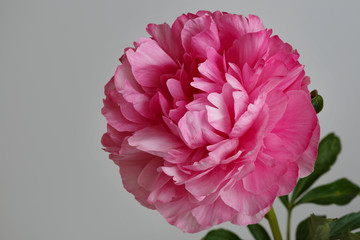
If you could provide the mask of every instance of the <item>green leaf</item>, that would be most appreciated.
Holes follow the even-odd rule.
[[[259,224],[251,224],[253,225],[248,225],[248,228],[251,233],[253,236],[255,240],[271,240],[270,236],[268,234],[264,228]]]
[[[330,205],[328,204],[344,205],[348,204],[352,199],[360,193],[360,188],[345,178],[343,178],[334,182],[324,185],[315,188],[306,193],[296,204],[297,205],[303,203],[313,203],[321,205]]]
[[[292,203],[315,182],[320,176],[329,171],[331,166],[335,163],[337,157],[341,150],[341,144],[340,139],[333,133],[331,133],[324,138],[323,138],[319,145],[318,152],[318,156],[315,164],[313,173],[308,176],[304,178],[299,180],[296,186],[293,191],[291,202]]]
[[[289,210],[289,202],[288,195],[284,195],[286,196],[280,196],[279,198],[280,200],[286,208],[287,209]]]
[[[341,240],[360,240],[360,236],[358,234],[349,232],[349,231],[342,233],[340,237],[338,238]]]
[[[307,218],[298,224],[296,231],[296,240],[303,240],[307,239],[307,238],[309,234],[310,217]]]
[[[323,99],[321,95],[318,95],[318,94],[317,90],[313,90],[311,93],[311,102],[317,114],[318,113],[323,109]]]
[[[209,232],[207,234],[202,240],[241,240],[236,234],[228,230],[222,229],[217,229]]]
[[[334,221],[329,224],[331,229],[330,236],[330,237],[335,239],[335,238],[340,236],[343,232],[355,230],[354,229],[360,228],[360,212],[355,212],[357,213],[351,213],[344,216]]]
[[[328,222],[333,221],[324,217],[319,217],[312,214],[310,217],[309,232],[307,240],[329,240],[330,232],[331,230]]]

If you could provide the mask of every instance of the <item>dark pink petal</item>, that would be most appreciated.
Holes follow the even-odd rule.
[[[150,111],[149,106],[150,98],[145,94],[137,91],[131,86],[129,82],[126,81],[124,86],[124,90],[121,92],[125,100],[133,105],[135,110],[140,114],[145,117],[148,118],[154,118],[154,114]]]
[[[114,102],[115,102],[119,105],[122,115],[128,120],[132,122],[137,123],[143,127],[147,126],[148,120],[140,114],[139,113],[134,107],[131,103],[127,102],[123,97],[124,96],[120,94],[116,91],[111,91],[109,95]]]
[[[121,132],[122,131],[135,131],[139,129],[140,127],[139,125],[126,119],[121,112],[119,106],[115,104],[111,101],[109,99],[105,99],[104,102],[104,106],[102,109],[102,114],[104,115],[107,120],[108,124],[117,130]]]
[[[139,92],[143,92],[143,90],[142,88],[135,79],[132,72],[129,62],[126,57],[124,57],[123,64],[123,65],[118,66],[114,75],[114,83],[117,90],[119,91],[123,90],[126,82],[129,82],[134,89],[135,90]]]
[[[168,24],[164,23],[165,24],[158,24],[160,25],[153,24],[149,24],[146,29],[147,31],[167,54],[175,60],[177,60],[181,59],[183,54],[184,54],[184,51],[181,44],[181,39],[176,36],[171,29]]]
[[[101,141],[102,145],[106,148],[104,150],[110,153],[115,154],[119,154],[120,148],[124,140],[129,134],[128,132],[120,132],[115,129],[109,125],[107,125],[107,133],[105,133],[102,137]]]
[[[168,117],[169,112],[171,107],[170,103],[164,96],[161,92],[157,92],[151,99],[149,103],[149,108],[152,113],[156,116],[159,117],[163,115],[167,117]]]
[[[189,13],[187,14],[183,14],[176,19],[171,27],[173,33],[175,38],[180,40],[181,42],[181,33],[183,29],[185,24],[191,19],[193,19],[197,17],[195,14]]]

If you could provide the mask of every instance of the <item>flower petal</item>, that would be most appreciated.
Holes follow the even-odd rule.
[[[317,124],[312,135],[310,142],[306,150],[305,151],[301,156],[298,161],[299,171],[299,177],[302,178],[308,176],[312,171],[313,173],[316,157],[317,157],[319,140],[320,136],[320,128],[319,124]]]
[[[132,71],[134,76],[136,80],[141,86],[146,87],[155,88],[160,86],[160,76],[166,74],[175,73],[178,67],[171,57],[168,56],[159,46],[154,40],[148,40],[140,45],[136,50],[130,49],[126,51],[126,55],[132,67]]]
[[[202,16],[188,21],[187,21],[182,31],[181,35],[182,43],[186,52],[192,53],[193,57],[203,58],[205,59],[207,55],[207,48],[212,47],[217,51],[220,46],[220,42],[217,27],[211,16],[206,14]]]
[[[163,157],[168,156],[168,152],[173,149],[181,147],[184,145],[181,140],[176,137],[167,131],[165,127],[160,125],[148,127],[135,132],[133,136],[128,139],[130,145],[135,147],[140,150],[157,156]]]

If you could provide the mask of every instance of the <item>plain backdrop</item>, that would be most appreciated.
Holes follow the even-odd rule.
[[[117,167],[101,149],[100,139],[106,128],[106,122],[100,111],[102,105],[103,87],[113,74],[124,49],[139,38],[148,36],[145,30],[148,23],[171,23],[184,12],[195,12],[199,10],[218,10],[247,15],[251,13],[260,16],[266,26],[299,51],[300,59],[312,81],[309,89],[317,89],[325,100],[325,108],[319,115],[322,137],[333,131],[342,138],[343,150],[332,170],[321,178],[315,185],[324,184],[344,176],[360,185],[359,167],[360,103],[359,57],[360,53],[359,1],[255,1],[165,0],[141,1],[137,0],[97,1],[64,0],[60,1],[20,1],[0,0],[0,149],[1,154],[0,171],[0,239],[6,240],[41,239],[85,239],[89,240],[106,239],[164,239],[180,240],[201,239],[207,231],[196,234],[186,234],[168,224],[158,212],[144,208],[123,188]],[[360,196],[349,205],[320,207],[308,204],[294,210],[292,235],[297,223],[313,212],[335,217],[360,209]],[[219,227],[229,228],[245,239],[251,239],[247,228],[224,223]],[[285,233],[285,210],[276,199],[275,207],[283,233]],[[262,223],[268,229],[268,224],[264,219]]]

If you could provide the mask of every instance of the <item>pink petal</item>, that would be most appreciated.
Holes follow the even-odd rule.
[[[274,90],[268,94],[266,99],[265,102],[269,109],[269,120],[267,128],[267,132],[271,132],[277,123],[282,117],[286,109],[288,101],[288,97],[282,92],[278,90]]]
[[[223,94],[213,93],[209,93],[208,98],[209,102],[213,104],[216,107],[206,106],[207,114],[207,118],[210,125],[216,129],[220,131],[228,134],[230,132],[231,128],[231,124],[230,115],[227,106],[225,98]]]
[[[295,162],[290,162],[288,166],[287,165],[287,170],[286,172],[279,181],[279,190],[277,195],[280,196],[289,194],[294,188],[297,182],[299,169],[298,164]]]
[[[238,139],[226,139],[222,141],[212,145],[208,145],[207,149],[209,152],[208,157],[206,157],[196,162],[191,166],[186,166],[186,170],[187,169],[195,171],[203,171],[216,166],[220,164],[226,164],[230,162],[238,159],[242,152],[242,151],[236,149],[238,146]]]
[[[120,91],[124,89],[124,86],[126,81],[129,82],[134,89],[139,92],[143,92],[143,90],[139,84],[138,84],[133,75],[130,64],[127,58],[125,56],[123,59],[123,64],[117,67],[116,71],[114,75],[114,83],[117,90]]]
[[[231,129],[230,137],[234,138],[242,136],[254,123],[256,119],[259,115],[262,109],[264,104],[264,100],[263,98],[259,98],[253,103],[255,104],[249,104],[246,112],[242,114],[238,120],[235,123],[232,130]]]
[[[255,170],[243,178],[243,185],[245,190],[252,193],[257,194],[264,192],[269,188],[277,184],[282,175],[284,175],[287,170],[287,164],[280,162],[275,163],[273,167],[263,163],[261,159],[257,159],[255,163]],[[260,153],[258,157],[259,158],[262,156]]]
[[[222,14],[219,12],[214,12],[214,19],[216,22],[219,29],[219,33],[221,42],[224,49],[230,48],[234,40],[238,38],[247,33],[257,32],[265,29],[261,21],[257,16],[253,15],[249,15],[249,19],[244,16],[231,14]]]
[[[130,103],[134,106],[134,108],[138,113],[147,118],[154,118],[154,113],[150,112],[149,105],[150,100],[148,96],[146,94],[136,91],[131,85],[128,81],[126,81],[124,86],[124,90],[121,92],[125,100]]]
[[[182,88],[181,82],[178,80],[174,79],[171,79],[167,80],[166,84],[170,93],[174,100],[174,101],[178,101],[182,100],[187,99],[187,98]]]
[[[228,189],[223,191],[220,195],[225,204],[226,204],[240,212],[247,215],[253,215],[259,212],[265,208],[272,205],[273,202],[277,195],[278,188],[279,187],[275,185],[263,192],[259,194],[254,194],[249,192],[244,189],[242,181],[238,181],[232,187]]]
[[[299,177],[301,178],[305,177],[311,173],[313,172],[315,162],[317,157],[319,140],[320,136],[320,127],[318,122],[315,129],[313,133],[309,144],[305,151],[298,160],[299,172]]]
[[[153,24],[149,24],[146,29],[147,31],[155,40],[164,51],[175,60],[177,60],[181,59],[183,54],[184,54],[184,51],[181,44],[181,39],[176,37],[176,36],[171,29],[168,24],[164,23],[165,24],[158,24],[160,25]]]
[[[203,78],[199,77],[194,77],[194,81],[190,83],[192,87],[196,88],[204,92],[210,93],[215,92],[221,92],[222,86],[218,84]]]
[[[234,91],[232,95],[233,95],[234,103],[234,117],[235,121],[239,120],[239,119],[244,113],[247,109],[249,104],[249,98],[246,92],[238,91]]]
[[[226,159],[232,153],[234,153],[237,147],[239,142],[238,139],[226,139],[222,141],[212,145],[209,145],[207,148],[209,152],[209,157],[215,160],[220,163],[221,161]]]
[[[124,140],[129,134],[128,132],[120,132],[115,129],[109,125],[107,125],[107,133],[104,134],[101,140],[102,145],[106,148],[104,150],[110,153],[118,154],[120,150],[120,148]]]
[[[245,93],[246,91],[245,89],[237,78],[232,75],[228,73],[226,73],[225,76],[227,83],[229,83],[232,87],[233,89],[238,90]],[[234,73],[232,74],[236,75],[238,74]],[[229,68],[232,69],[232,67]],[[239,78],[241,77],[239,76],[238,76]]]
[[[186,182],[186,189],[194,196],[199,197],[206,196],[216,191],[221,184],[226,181],[226,176],[232,174],[218,167],[210,171],[207,170],[199,175],[200,176],[199,178],[195,178]]]
[[[164,184],[159,187],[156,186],[156,183],[148,198],[148,202],[151,203],[168,203],[174,201],[181,198],[186,194],[187,194],[185,189],[184,186],[180,186],[176,185],[170,180]],[[163,180],[161,180],[161,185],[163,182]]]
[[[254,224],[257,223],[262,220],[264,216],[268,213],[271,208],[271,206],[269,206],[265,208],[257,213],[252,215],[248,215],[240,212],[235,216],[233,218],[231,222],[234,224],[242,226],[246,226],[250,224]]]
[[[185,24],[181,34],[182,43],[186,52],[192,53],[194,57],[204,58],[205,59],[207,55],[207,48],[211,47],[218,50],[220,46],[220,42],[218,34],[217,26],[209,15],[203,15],[203,16],[190,20]]]
[[[207,51],[207,57],[206,61],[200,64],[198,69],[200,73],[204,77],[205,77],[215,83],[221,84],[222,85],[225,81],[224,76],[225,70],[224,61],[223,57],[216,52],[214,48],[209,48]]]
[[[222,198],[218,198],[215,202],[207,205],[200,205],[200,206],[193,209],[192,212],[193,215],[200,224],[205,227],[210,227],[224,222],[229,220],[237,214],[237,211],[225,204],[221,199]]]
[[[144,167],[139,175],[138,180],[138,185],[149,191],[153,190],[152,189],[152,186],[155,181],[159,175],[160,173],[156,170],[162,165],[164,161],[162,159],[156,158],[153,160],[148,162]]]
[[[318,121],[315,111],[310,101],[310,97],[304,91],[298,90],[300,91],[291,91],[286,93],[289,99],[286,109],[283,116],[280,120],[275,127],[272,132],[279,136],[286,145],[287,148],[293,151],[294,156],[299,156],[303,154],[303,153],[309,145],[313,133]]]
[[[156,207],[160,213],[164,216],[169,223],[179,228],[184,232],[194,233],[206,229],[206,228],[200,225],[192,214],[190,210],[197,206],[189,199],[185,195],[185,197],[176,201],[171,202],[167,203],[156,203]]]
[[[139,129],[139,125],[126,119],[121,112],[119,107],[110,100],[108,98],[104,100],[104,106],[101,111],[107,120],[107,123],[111,126],[117,130],[121,132],[124,131],[135,131]]]
[[[116,91],[112,91],[109,95],[113,101],[117,103],[119,105],[122,115],[128,120],[132,122],[137,123],[142,127],[146,127],[144,126],[148,125],[148,119],[144,118],[138,111],[137,112],[133,105],[125,100],[121,94]]]
[[[168,132],[164,126],[159,125],[145,128],[137,131],[128,140],[130,145],[133,146],[142,151],[144,151],[157,156],[163,157],[167,156],[169,151],[183,146],[184,145],[181,140],[176,137],[172,134]]]
[[[254,33],[249,33],[245,35],[234,41],[233,45],[228,51],[226,55],[228,61],[236,64],[241,67],[246,63],[252,68],[255,66],[256,62],[260,59],[266,54],[268,47],[268,40],[271,33],[272,32],[264,30]]]
[[[125,140],[122,147],[122,156],[116,156],[112,155],[111,157],[114,161],[120,168],[120,173],[122,178],[123,184],[126,190],[134,195],[135,197],[143,206],[154,209],[153,205],[148,203],[147,199],[150,192],[138,184],[138,180],[140,175],[144,168],[149,162],[154,161],[162,161],[161,159],[138,150],[128,145]]]
[[[169,112],[171,107],[169,100],[165,98],[163,94],[161,92],[157,92],[151,99],[149,103],[149,108],[152,113],[159,118],[163,115],[164,116],[168,117]]]
[[[166,74],[175,73],[178,67],[171,57],[168,56],[159,46],[156,42],[152,40],[148,40],[142,44],[134,51],[130,49],[125,53],[132,67],[132,71],[135,78],[140,85],[146,87],[155,88],[160,85],[160,76]]]
[[[203,111],[189,111],[180,119],[178,124],[181,135],[183,138],[185,143],[189,148],[193,149],[198,148],[207,144],[207,140],[203,137],[202,132],[202,128],[204,121],[206,121]]]

